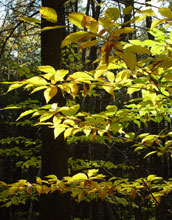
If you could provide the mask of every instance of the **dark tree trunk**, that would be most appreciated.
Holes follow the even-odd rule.
[[[42,133],[43,146],[42,149],[42,175],[43,177],[47,175],[54,174],[59,178],[63,177],[67,174],[68,147],[62,135],[55,140],[54,141],[53,133],[53,129],[45,128]],[[70,220],[70,201],[68,195],[59,195],[56,191],[56,193],[41,196],[40,201],[40,220]],[[60,69],[61,65],[61,56],[60,47],[61,43],[65,36],[65,29],[56,29],[42,32],[41,37],[41,53],[42,65],[51,65],[56,69]],[[58,24],[64,25],[65,21],[64,10],[63,1],[46,0],[42,0],[42,6],[46,7],[50,7],[56,10],[58,17]],[[57,102],[59,106],[65,105],[65,100],[59,91],[57,97],[52,102]],[[42,22],[42,27],[53,25],[54,24],[50,23],[43,19]]]
[[[151,16],[147,16],[146,19],[146,26],[149,31],[150,26],[151,28],[152,21],[152,17]],[[147,7],[151,7],[151,1],[149,0],[145,0],[146,6]],[[154,36],[152,35],[148,32],[147,31],[148,37],[150,40],[154,40]]]

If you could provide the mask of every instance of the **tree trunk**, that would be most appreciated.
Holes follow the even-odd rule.
[[[43,177],[47,175],[54,174],[59,178],[67,175],[68,148],[67,144],[64,140],[63,135],[59,136],[55,141],[53,134],[53,129],[45,128],[42,133],[43,146],[42,147],[42,175]],[[57,192],[49,195],[42,195],[40,199],[40,220],[70,220],[70,201],[68,195],[59,195]],[[57,69],[60,69],[61,63],[61,58],[60,45],[65,36],[65,29],[57,29],[53,30],[50,30],[42,32],[41,37],[41,53],[42,65],[50,65]],[[64,25],[65,21],[63,1],[46,0],[42,0],[42,7],[50,7],[56,10],[58,17],[58,24]],[[65,104],[65,100],[59,90],[56,98],[52,101],[58,103],[59,106],[63,106]],[[42,27],[52,26],[53,24],[43,19],[42,22]]]

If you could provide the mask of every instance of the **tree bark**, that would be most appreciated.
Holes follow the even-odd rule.
[[[64,140],[63,135],[62,135],[55,140],[53,134],[53,129],[45,128],[42,133],[42,139],[43,143],[42,150],[42,177],[47,175],[54,174],[60,179],[62,177],[67,175],[68,148],[67,144]],[[40,199],[40,219],[43,220],[70,220],[70,200],[68,195],[61,195],[57,192],[47,195],[42,195]],[[42,32],[41,37],[41,55],[42,65],[51,65],[56,69],[60,69],[61,65],[61,54],[60,47],[61,43],[65,36],[65,29],[56,29],[54,30],[50,30]],[[50,7],[56,10],[58,17],[58,24],[64,25],[65,21],[64,5],[62,4],[66,1],[42,0],[42,7]],[[52,101],[58,103],[59,106],[63,106],[65,104],[65,100],[59,90],[56,98]],[[43,19],[42,20],[42,27],[52,26],[53,24]]]

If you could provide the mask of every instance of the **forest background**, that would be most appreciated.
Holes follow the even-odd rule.
[[[0,29],[0,49],[1,71],[0,106],[1,110],[0,121],[1,125],[0,140],[0,219],[48,219],[52,220],[59,219],[67,220],[92,219],[108,220],[125,219],[168,219],[172,218],[171,195],[172,184],[171,133],[172,53],[171,44],[172,6],[169,1],[136,1],[132,0],[124,1],[96,1],[92,0],[84,1],[57,1],[43,0],[25,1],[21,0],[13,1],[0,1],[2,7]]]

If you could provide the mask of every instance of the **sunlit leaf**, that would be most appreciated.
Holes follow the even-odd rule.
[[[21,20],[25,22],[34,23],[41,23],[41,20],[35,19],[37,18],[29,17],[20,17],[20,21]]]
[[[139,13],[143,14],[147,16],[156,16],[153,10],[151,9],[146,9],[144,10],[136,10],[137,13]]]
[[[17,84],[13,84],[9,86],[7,93],[15,89],[22,87],[24,84],[20,83],[15,83]]]
[[[74,128],[67,128],[64,133],[64,137],[65,139],[70,136],[71,136],[73,129]]]
[[[23,117],[27,116],[28,115],[33,113],[34,112],[36,111],[33,109],[29,110],[28,110],[20,114],[20,116],[15,120],[17,121]]]
[[[65,131],[66,127],[67,126],[65,126],[61,124],[59,125],[58,126],[54,128],[54,138],[56,139],[59,135]]]
[[[73,24],[82,29],[83,29],[82,21],[85,15],[83,13],[77,12],[72,12],[68,17],[69,21]]]
[[[56,94],[57,92],[57,87],[56,86],[52,86],[48,88],[44,91],[44,96],[47,104]]]
[[[40,13],[44,19],[45,19],[53,23],[57,23],[57,15],[56,11],[52,8],[46,7],[41,7],[40,9]]]
[[[47,85],[47,81],[41,77],[37,76],[30,78],[26,80],[25,81],[25,82],[35,85]]]
[[[97,33],[98,31],[98,24],[97,20],[96,20],[93,18],[89,16],[86,16],[86,14],[83,18],[82,23],[83,27],[86,27],[89,31],[93,33]]]
[[[41,32],[49,30],[60,29],[61,28],[65,28],[67,26],[63,26],[57,25],[55,26],[49,26],[45,27],[40,30]]]
[[[78,40],[82,41],[82,39],[85,40],[89,38],[95,37],[96,36],[85,31],[80,31],[82,32],[77,32],[69,34],[63,41],[61,45],[62,48],[70,44],[78,41]]]

